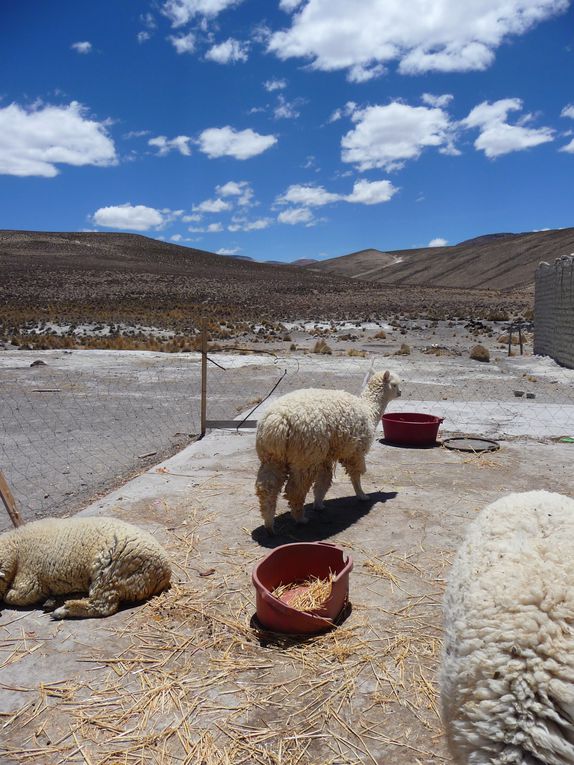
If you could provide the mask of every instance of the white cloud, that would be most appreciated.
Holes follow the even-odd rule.
[[[220,64],[224,64],[240,62],[245,62],[248,58],[248,45],[231,37],[225,41],[217,45],[212,46],[205,55],[205,58],[212,61]]]
[[[335,110],[331,115],[328,122],[334,122],[339,120],[345,116],[351,116],[355,112],[357,108],[357,104],[352,101],[348,101],[343,107]]]
[[[183,240],[183,236],[180,234],[176,234],[172,236],[171,235],[170,240],[175,242],[179,242]]]
[[[469,114],[461,123],[466,128],[478,128],[480,132],[479,136],[474,143],[475,148],[484,152],[488,158],[494,158],[511,152],[524,150],[554,140],[554,131],[549,127],[535,128],[524,127],[524,123],[532,119],[532,115],[526,114],[520,119],[523,124],[513,125],[507,123],[508,113],[512,111],[521,111],[523,102],[517,98],[511,99],[502,99],[492,103],[485,101],[473,108]]]
[[[176,36],[171,36],[168,38],[176,50],[178,54],[193,53],[196,45],[196,39],[194,33],[190,33],[178,37]]]
[[[522,35],[537,24],[554,15],[568,10],[569,0],[443,0],[418,0],[414,5],[403,0],[363,0],[356,2],[341,0],[308,0],[301,9],[299,0],[281,0],[280,7],[286,11],[298,11],[292,18],[290,28],[276,32],[270,36],[268,48],[282,59],[301,57],[311,59],[313,68],[326,71],[349,69],[356,81],[374,71],[378,65],[397,60],[401,72],[410,74],[431,71],[464,71],[484,69],[492,63],[496,49],[512,35]]]
[[[86,109],[77,102],[72,102],[67,106],[42,106],[34,108],[23,108],[14,103],[0,109],[0,173],[9,175],[54,177],[60,172],[56,165],[63,164],[78,166],[92,165],[109,166],[117,163],[114,143],[108,135],[105,123],[99,123],[86,117]]]
[[[200,214],[196,213],[194,214],[185,215],[182,217],[182,221],[186,223],[197,222],[201,221],[203,216]]]
[[[562,109],[561,114],[562,117],[568,117],[574,119],[574,105],[569,104]]]
[[[431,239],[427,246],[430,247],[443,247],[448,245],[448,241],[446,239],[439,237]]]
[[[250,220],[242,216],[233,216],[231,222],[228,226],[228,230],[232,232],[242,231],[246,232],[266,229],[271,225],[272,221],[270,218],[262,218]]]
[[[314,216],[310,210],[306,208],[293,208],[282,211],[278,216],[278,221],[281,223],[292,225],[304,224],[308,226],[314,224],[315,222]]]
[[[264,88],[269,92],[273,92],[274,91],[283,89],[287,87],[287,80],[283,79],[276,78],[268,80],[263,83]]]
[[[356,203],[368,205],[372,205],[386,202],[390,200],[398,190],[390,181],[386,180],[370,182],[366,180],[359,180],[354,184],[352,193],[344,198],[348,203]]]
[[[151,33],[147,31],[141,31],[137,33],[137,39],[138,43],[142,44],[148,41],[151,37]]]
[[[241,251],[241,248],[237,247],[233,248],[224,248],[217,249],[216,254],[222,255],[231,256],[235,255]]]
[[[130,202],[122,205],[99,208],[92,216],[93,223],[99,226],[118,229],[127,229],[139,231],[146,231],[152,229],[157,229],[164,225],[167,220],[159,210],[142,205],[131,206]]]
[[[278,97],[278,101],[273,112],[275,119],[295,119],[299,117],[300,113],[298,110],[299,105],[303,103],[303,99],[297,99],[290,102],[286,100],[284,96],[281,93]]]
[[[162,12],[171,22],[173,27],[179,27],[188,23],[197,16],[210,17],[214,17],[227,8],[237,4],[242,0],[167,0],[163,3]]]
[[[349,203],[370,205],[388,202],[398,190],[390,181],[386,180],[370,182],[364,179],[355,182],[352,192],[347,195],[329,192],[323,186],[305,185],[292,185],[288,187],[287,191],[276,199],[276,204],[282,205],[287,204],[293,204],[300,210],[314,207],[318,207],[343,201]],[[291,222],[288,220],[284,220],[280,218],[281,222]],[[301,216],[300,211],[295,217]]]
[[[436,95],[428,93],[424,93],[422,96],[422,102],[432,107],[442,108],[448,105],[453,99],[453,94],[448,94]]]
[[[230,181],[225,184],[216,187],[216,192],[219,196],[228,197],[237,197],[236,201],[239,206],[246,207],[252,205],[254,193],[249,183],[245,181],[236,182],[234,181]]]
[[[158,156],[165,156],[172,151],[178,151],[185,156],[190,156],[191,152],[189,145],[190,137],[181,135],[183,136],[177,136],[173,139],[169,139],[165,136],[158,136],[149,140],[148,145],[158,149]]]
[[[260,154],[275,144],[278,140],[272,135],[261,135],[250,129],[238,131],[229,126],[219,128],[208,128],[201,133],[198,141],[201,152],[212,158],[227,156],[233,157],[237,159],[244,160]]]
[[[223,231],[223,227],[220,222],[210,224],[206,227],[189,227],[188,231],[192,233],[218,233]]]
[[[574,139],[572,139],[569,143],[563,146],[559,149],[559,151],[569,153],[573,153],[574,155]]]
[[[284,194],[280,195],[276,200],[277,204],[293,204],[302,207],[310,207],[327,205],[344,199],[343,195],[329,192],[322,186],[304,185],[291,185]]]
[[[352,119],[357,125],[341,139],[342,161],[356,165],[362,170],[382,168],[388,171],[401,168],[407,160],[418,158],[425,147],[434,147],[452,151],[453,128],[446,113],[442,109],[423,107],[412,107],[400,102],[393,102],[385,106],[378,105],[356,110],[352,115]]]
[[[279,6],[283,10],[287,12],[291,12],[301,5],[304,0],[280,0]]]
[[[380,76],[385,73],[386,69],[382,64],[376,64],[369,66],[362,64],[355,64],[348,70],[347,79],[349,82],[356,83],[363,83]]]
[[[77,52],[81,54],[87,54],[92,52],[93,47],[91,42],[87,41],[78,42],[72,43],[71,48]]]
[[[193,211],[199,213],[218,213],[229,210],[231,209],[231,205],[227,202],[221,199],[206,199],[199,204],[193,206]]]

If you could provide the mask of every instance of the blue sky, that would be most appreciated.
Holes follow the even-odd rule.
[[[50,0],[21,0],[0,6],[0,228],[60,231],[127,231],[212,251],[267,260],[334,257],[369,247],[385,250],[449,244],[487,233],[573,226],[574,128],[574,13],[569,0],[217,0]]]

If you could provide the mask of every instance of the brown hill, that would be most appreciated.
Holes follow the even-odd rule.
[[[357,280],[385,284],[419,285],[468,289],[479,288],[506,290],[533,287],[535,269],[541,261],[550,262],[574,251],[574,228],[515,234],[495,234],[478,237],[453,246],[382,252],[378,250],[365,250],[320,262],[306,268],[312,270],[344,275]]]
[[[42,322],[82,324],[88,322],[110,322],[169,328],[181,333],[193,332],[201,315],[211,318],[215,323],[291,319],[364,319],[402,314],[414,316],[484,316],[497,311],[523,312],[532,304],[532,296],[528,292],[505,294],[490,290],[468,290],[389,286],[290,265],[273,265],[229,257],[132,234],[78,232],[68,233],[17,231],[0,231],[0,339],[5,339]]]

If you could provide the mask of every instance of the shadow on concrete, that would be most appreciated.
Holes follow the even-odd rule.
[[[272,537],[262,525],[253,530],[251,537],[261,546],[271,549],[287,543],[300,541],[304,542],[319,541],[326,539],[347,529],[369,513],[374,505],[392,500],[397,496],[397,492],[374,492],[369,495],[369,501],[360,501],[355,497],[345,497],[326,500],[324,509],[320,511],[314,511],[311,504],[306,504],[305,509],[306,516],[309,520],[307,524],[298,524],[294,521],[289,512],[276,516],[275,523],[275,533]]]
[[[433,449],[438,447],[442,447],[442,443],[438,441],[431,444],[423,445],[410,445],[395,443],[387,440],[383,438],[378,438],[377,442],[382,445],[394,448],[404,449],[411,450],[424,450]]]
[[[334,621],[333,626],[327,629],[316,633],[304,634],[278,633],[267,629],[259,620],[255,612],[250,619],[250,626],[254,631],[259,643],[263,648],[270,647],[287,649],[295,644],[299,644],[307,642],[311,642],[319,636],[339,627],[348,619],[352,612],[353,608],[351,603],[348,600],[342,610]]]

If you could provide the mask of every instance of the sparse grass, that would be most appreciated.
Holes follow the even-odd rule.
[[[372,337],[375,339],[386,339],[387,336],[385,331],[384,330],[380,330]]]
[[[332,355],[333,352],[331,348],[324,339],[319,339],[313,347],[312,352],[318,354]]]
[[[411,353],[411,347],[406,343],[402,343],[400,347],[400,349],[395,352],[395,355],[410,355]]]
[[[473,347],[470,352],[470,358],[482,362],[490,362],[490,354],[487,348],[480,344]]]
[[[354,357],[360,357],[364,358],[368,357],[368,355],[367,351],[352,348],[347,350],[346,354],[349,356]]]

